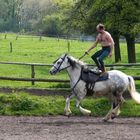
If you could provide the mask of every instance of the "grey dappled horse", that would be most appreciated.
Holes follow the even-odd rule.
[[[110,119],[112,119],[119,115],[120,111],[120,106],[124,101],[124,97],[123,99],[122,95],[127,89],[130,93],[132,98],[139,104],[140,104],[140,95],[137,91],[136,93],[135,85],[134,81],[132,77],[120,71],[116,70],[110,70],[112,71],[108,71],[109,77],[110,78],[104,81],[100,81],[96,82],[93,88],[94,95],[108,95],[112,102],[112,106],[111,109],[104,118],[103,120],[106,121]],[[63,54],[62,56],[55,61],[50,71],[51,74],[55,74],[61,71],[62,70],[66,69],[70,78],[70,84],[72,91],[72,95],[69,97],[67,97],[66,102],[65,108],[64,110],[66,115],[70,115],[71,114],[70,105],[70,100],[74,97],[76,97],[77,101],[76,106],[82,113],[86,115],[90,115],[91,113],[91,111],[83,108],[83,107],[80,106],[80,101],[84,98],[87,93],[87,91],[86,82],[80,79],[82,67],[86,67],[86,64],[66,54]]]

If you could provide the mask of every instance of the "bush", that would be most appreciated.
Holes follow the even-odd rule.
[[[22,95],[20,96],[15,94],[14,96],[13,94],[13,98],[11,102],[11,109],[15,111],[28,111],[33,110],[39,107],[39,103],[38,105],[37,101],[33,100],[35,99],[30,98],[26,95]]]

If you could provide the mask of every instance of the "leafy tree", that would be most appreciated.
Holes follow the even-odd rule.
[[[42,30],[43,34],[50,35],[54,36],[52,35],[58,35],[62,34],[62,26],[61,28],[62,22],[61,17],[60,17],[56,15],[50,15],[52,16],[48,15],[43,19],[43,23],[42,24],[43,26]]]
[[[22,0],[0,0],[0,30],[3,31],[7,31],[11,30],[14,31],[18,31],[19,25],[19,10],[22,3]]]
[[[64,0],[53,0],[55,5],[56,5],[57,9],[56,14],[57,16],[61,17],[62,22],[61,20],[62,25],[61,23],[62,34],[65,35],[67,35],[67,37],[70,33],[71,35],[70,30],[71,29],[73,29],[69,26],[66,25],[68,25],[67,22],[68,24],[71,20],[70,21],[66,21],[66,17],[70,16],[69,15],[70,10],[74,5],[73,0],[66,0],[68,1]]]
[[[4,2],[5,4],[7,9],[5,15],[4,19],[6,23],[7,30],[13,29],[11,30],[16,31],[18,30],[19,20],[19,10],[22,3],[22,0],[5,0]]]
[[[67,16],[68,12],[67,12],[70,8],[72,5],[72,0],[66,0],[68,1],[62,0],[39,0],[41,1],[33,0],[0,0],[0,30],[3,31],[21,31],[37,33],[58,34],[66,34],[67,30],[64,25],[66,25],[62,23],[63,17]]]
[[[134,0],[105,0],[79,0],[75,5],[69,17],[72,21],[74,23],[70,24],[74,26],[74,27],[78,27],[82,31],[89,33],[94,33],[96,25],[101,22],[105,24],[107,28],[111,32],[116,44],[115,50],[116,62],[120,60],[121,58],[120,54],[119,41],[119,36],[121,35],[125,36],[127,42],[128,54],[128,62],[136,62],[135,53],[135,37],[139,30],[140,24],[139,26],[140,20],[140,11],[139,9],[140,5],[140,1]]]
[[[7,9],[8,9],[6,4],[5,1],[1,0],[0,1],[0,29],[2,32],[5,27],[6,21],[7,17],[6,19],[7,15],[7,11],[8,13]]]

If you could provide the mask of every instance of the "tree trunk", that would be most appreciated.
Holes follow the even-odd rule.
[[[132,35],[129,34],[125,35],[125,36],[127,44],[128,60],[128,63],[136,63],[136,59],[135,50],[135,37]]]
[[[120,49],[119,38],[119,34],[115,33],[113,33],[112,36],[114,40],[115,44],[114,50],[115,58],[115,62],[117,62],[121,61],[121,56]]]

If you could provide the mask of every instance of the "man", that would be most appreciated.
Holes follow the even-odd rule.
[[[87,54],[94,48],[96,47],[98,43],[100,43],[102,47],[102,49],[98,51],[90,57],[93,59],[97,66],[99,70],[100,70],[104,73],[105,72],[105,68],[103,60],[107,57],[109,56],[110,58],[112,55],[112,54],[114,46],[114,42],[109,32],[105,31],[105,28],[103,24],[98,24],[96,28],[98,33],[99,33],[96,38],[96,40],[94,44],[85,52]]]

